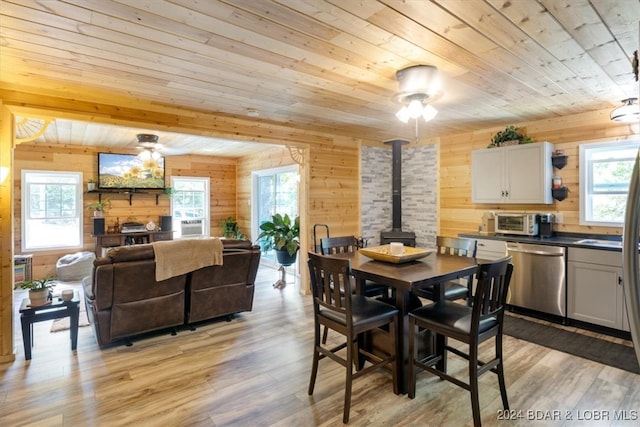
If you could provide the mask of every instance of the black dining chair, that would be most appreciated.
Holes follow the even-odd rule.
[[[309,252],[308,262],[313,296],[314,322],[314,352],[308,394],[313,394],[320,359],[328,358],[342,365],[346,370],[346,377],[343,422],[348,423],[353,380],[370,372],[389,366],[391,369],[394,393],[398,393],[397,361],[396,352],[397,340],[396,336],[398,317],[398,310],[394,307],[378,300],[353,293],[352,277],[348,260],[340,259]],[[389,340],[389,354],[381,355],[374,355],[358,344],[364,332],[377,330]],[[328,347],[321,342],[320,331],[322,325],[343,335],[345,340],[336,346]],[[361,368],[354,372],[356,366]]]
[[[476,239],[464,238],[457,238],[437,236],[436,241],[437,252],[440,253],[458,256],[476,257],[477,243]],[[469,306],[471,303],[471,290],[473,278],[472,276],[465,279],[467,284],[460,283],[459,281],[452,281],[439,285],[445,287],[444,292],[444,298],[447,300],[453,300],[466,299]],[[420,297],[435,301],[440,300],[439,296],[435,295],[436,289],[433,285],[413,292]]]
[[[342,253],[357,252],[360,247],[358,240],[355,236],[339,236],[335,237],[329,237],[321,238],[320,243],[320,250],[322,255],[329,255]],[[389,298],[389,287],[385,285],[380,284],[369,281],[365,281],[363,292],[365,296],[373,297],[378,296],[384,299],[385,302],[392,302]],[[324,328],[322,342],[326,343],[328,336],[328,328]]]
[[[360,247],[358,240],[355,236],[340,236],[338,237],[328,237],[320,239],[320,243],[321,254],[327,255],[350,252],[356,252]],[[371,281],[366,281],[364,287],[364,291],[365,296],[380,296],[385,298],[389,298],[389,287],[385,285],[376,283]]]
[[[503,325],[505,303],[513,268],[510,256],[494,262],[480,264],[475,274],[477,281],[471,307],[454,301],[442,300],[409,312],[409,359],[408,373],[409,379],[408,396],[414,399],[416,390],[416,367],[430,372],[465,389],[470,392],[474,426],[481,426],[478,384],[479,376],[489,371],[497,374],[504,409],[508,411],[508,402],[504,374],[504,367],[502,349]],[[446,373],[446,369],[447,351],[468,360],[468,383]],[[421,359],[416,359],[415,351],[417,334],[423,337],[430,335],[420,332],[427,329],[436,335],[436,350]],[[478,359],[478,348],[481,343],[494,337],[495,355],[492,360],[485,362]],[[468,345],[468,353],[447,344],[448,337]]]

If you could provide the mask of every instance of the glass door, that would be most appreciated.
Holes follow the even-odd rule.
[[[298,192],[299,178],[297,165],[288,167],[254,172],[253,198],[252,205],[254,207],[252,235],[258,236],[260,232],[259,225],[265,221],[270,221],[273,215],[278,213],[284,216],[286,214],[293,220],[298,214]],[[273,251],[263,252],[261,259],[267,264],[277,266],[275,259],[275,254]]]

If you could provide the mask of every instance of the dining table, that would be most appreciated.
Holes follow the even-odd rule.
[[[398,389],[400,393],[406,393],[408,382],[408,332],[408,314],[418,300],[413,292],[418,289],[433,286],[436,301],[444,298],[445,283],[452,280],[471,277],[475,272],[479,262],[484,261],[471,257],[444,254],[434,251],[428,251],[428,255],[423,258],[402,263],[398,263],[375,260],[364,255],[359,252],[350,252],[332,255],[332,257],[345,258],[350,261],[350,269],[356,280],[356,292],[362,293],[366,280],[389,286],[393,291],[393,298],[389,300],[399,311],[400,318],[398,323],[396,354],[398,358]],[[365,345],[375,352],[377,345],[376,336],[365,338]],[[418,349],[418,351],[434,351],[433,347],[426,349]],[[437,342],[433,339],[433,345],[443,345],[443,342]],[[446,361],[442,361],[439,369],[444,369]],[[389,343],[382,343],[380,348],[384,348]]]

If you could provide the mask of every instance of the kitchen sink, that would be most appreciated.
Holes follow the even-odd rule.
[[[584,244],[601,246],[618,247],[622,247],[622,241],[605,240],[601,239],[584,239],[576,241],[577,244]]]

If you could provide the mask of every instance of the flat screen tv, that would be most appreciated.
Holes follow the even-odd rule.
[[[150,158],[144,160],[137,156],[132,154],[98,153],[98,189],[161,189],[165,188],[164,156],[157,159]]]

